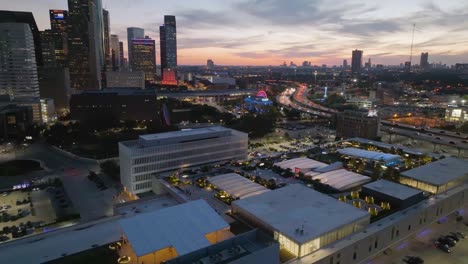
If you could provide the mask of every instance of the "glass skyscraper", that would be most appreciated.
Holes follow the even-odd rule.
[[[127,32],[128,56],[129,67],[131,68],[133,63],[132,58],[133,54],[132,45],[132,39],[140,39],[144,38],[144,29],[140,28],[132,27],[128,28],[127,27]]]
[[[177,49],[176,26],[176,20],[175,16],[169,15],[164,16],[164,25],[160,26],[160,49],[161,59],[161,72],[164,80],[164,70],[175,70],[177,67]]]
[[[71,87],[76,90],[101,89],[101,75],[104,65],[104,31],[103,14],[101,0],[68,0],[69,11],[68,28],[68,33],[69,63]]]
[[[132,53],[132,63],[131,67],[133,71],[143,71],[145,74],[145,81],[152,82],[155,80],[156,68],[155,53],[155,40],[148,37],[139,39],[135,38],[131,40]]]

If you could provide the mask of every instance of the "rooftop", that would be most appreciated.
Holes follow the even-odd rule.
[[[385,180],[380,180],[364,185],[363,187],[389,196],[397,198],[401,200],[404,200],[419,194],[422,192],[420,190],[416,189],[403,185],[389,181]]]
[[[204,138],[213,136],[215,134],[232,131],[233,130],[220,126],[213,126],[211,127],[200,128],[194,129],[190,129],[160,133],[144,135],[141,135],[139,138],[145,141],[153,141],[173,139],[174,140],[182,140],[186,138],[191,137]]]
[[[241,199],[261,194],[270,191],[270,190],[261,185],[235,173],[229,173],[210,178],[208,181],[220,189],[228,193],[232,196]]]
[[[295,241],[302,244],[326,233],[348,224],[364,218],[370,218],[369,214],[365,211],[339,201],[329,196],[318,192],[300,184],[294,184],[283,188],[278,189],[245,199],[234,201],[233,204],[259,219],[267,225]],[[303,225],[304,231],[303,235],[295,231],[301,229]]]
[[[338,153],[345,155],[363,158],[377,161],[381,160],[386,161],[397,159],[401,159],[401,157],[397,155],[383,153],[379,152],[364,150],[356,148],[343,148],[345,149],[340,149],[339,148]]]
[[[178,255],[183,255],[210,245],[211,245],[204,235],[223,229],[230,227],[204,200],[198,200],[148,213],[144,213],[131,217],[119,220],[122,229],[131,244],[133,250],[137,256],[142,256],[164,248],[173,247],[177,251]]]
[[[311,170],[328,166],[329,165],[318,161],[307,158],[294,158],[296,159],[292,159],[275,163],[274,165],[279,167],[283,169],[288,169],[288,168],[294,171],[295,168],[304,169],[309,169]]]
[[[306,176],[310,176],[314,180],[320,180],[321,183],[329,185],[334,188],[338,190],[343,191],[366,183],[371,181],[371,177],[364,176],[354,172],[343,169],[334,170],[322,173],[314,172],[309,173],[305,173]]]
[[[411,170],[406,171],[401,173],[402,176],[431,184],[433,185],[440,186],[459,178],[468,176],[468,168],[466,160],[459,159],[451,157],[449,157],[419,167]]]

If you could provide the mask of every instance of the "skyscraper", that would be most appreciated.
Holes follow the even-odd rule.
[[[346,69],[348,68],[348,63],[346,59],[344,60],[343,61],[343,68]]]
[[[119,44],[119,58],[120,64],[119,66],[121,69],[126,67],[125,62],[124,55],[124,51],[123,42],[120,41]]]
[[[59,66],[63,67],[67,66],[68,49],[67,32],[67,27],[68,11],[64,10],[49,10],[51,29],[50,31],[46,30],[41,33],[41,40],[42,42],[46,41],[50,43],[42,43],[42,47],[47,49],[52,47],[52,42],[54,43],[53,45],[55,57],[55,64],[52,66]],[[44,63],[47,67],[51,66],[49,58],[47,62],[44,57]],[[50,56],[49,51],[43,51],[44,56]]]
[[[55,51],[55,47],[56,37],[61,35],[52,32],[52,30],[45,30],[40,32],[41,40],[41,45],[43,60],[43,65],[46,67],[54,67],[57,65]]]
[[[164,18],[164,25],[160,26],[160,43],[161,65],[161,70],[163,79],[164,81],[164,71],[167,70],[175,71],[177,68],[177,50],[176,27],[176,21],[175,16],[167,15]]]
[[[34,42],[35,52],[35,57],[37,66],[42,66],[43,64],[41,45],[40,37],[40,33],[39,31],[33,15],[31,12],[6,11],[0,10],[0,23],[24,23],[28,24],[32,32]]]
[[[149,82],[154,82],[155,78],[156,70],[156,63],[155,59],[156,54],[155,49],[155,41],[147,36],[144,38],[134,38],[131,40],[132,54],[132,62],[131,69],[134,71],[143,71],[145,74],[145,80]]]
[[[112,71],[116,71],[120,69],[120,55],[121,55],[119,39],[118,35],[111,35],[110,38],[110,51]]]
[[[213,60],[209,59],[207,61],[207,69],[214,69],[214,64]]]
[[[133,53],[132,48],[132,44],[131,46],[132,41],[131,40],[136,38],[140,39],[144,38],[144,29],[140,28],[132,27],[128,28],[127,27],[127,32],[128,56],[129,67],[131,68],[132,63],[133,65],[132,59],[132,55]]]
[[[76,90],[97,89],[101,89],[101,75],[104,65],[104,33],[103,16],[101,0],[68,0],[69,11],[68,28],[68,38],[70,78],[72,88]]]
[[[362,59],[363,51],[361,50],[357,50],[352,51],[352,66],[351,64],[353,74],[358,74],[361,72],[362,64]]]
[[[39,99],[39,89],[35,51],[34,38],[30,26],[26,23],[0,23],[0,92],[3,94],[9,94],[12,99],[19,100]]]
[[[420,64],[421,69],[423,70],[427,70],[429,68],[429,64],[428,59],[429,54],[427,52],[425,53],[421,53]]]
[[[106,10],[104,9],[102,10],[103,14],[103,18],[104,38],[104,55],[106,68],[111,66],[111,62],[110,43],[110,23],[109,12]]]

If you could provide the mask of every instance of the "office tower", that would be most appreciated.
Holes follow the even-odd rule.
[[[355,50],[353,51],[352,52],[352,66],[351,64],[353,74],[357,74],[361,72],[362,64],[362,59],[363,51],[361,50]]]
[[[43,60],[43,65],[48,68],[50,67],[54,67],[57,65],[56,61],[55,48],[55,44],[56,40],[55,39],[57,35],[50,30],[45,30],[40,32],[41,40],[41,45]]]
[[[213,60],[209,59],[207,61],[207,69],[214,69],[214,64]]]
[[[427,53],[421,53],[420,64],[421,69],[423,70],[427,70],[429,68],[428,55],[430,55],[426,52]]]
[[[348,64],[347,60],[343,60],[343,68],[346,69],[348,68]]]
[[[120,55],[121,55],[119,39],[118,35],[111,35],[110,38],[110,51],[111,61],[112,71],[116,71],[120,69]]]
[[[110,25],[109,12],[106,10],[104,9],[102,10],[103,14],[103,18],[104,36],[104,52],[105,64],[107,69],[111,66],[110,39]]]
[[[164,70],[171,70],[175,71],[177,67],[177,51],[176,28],[176,21],[175,16],[166,15],[164,18],[164,25],[160,26],[160,43],[161,65],[161,70],[164,81]]]
[[[145,80],[152,83],[155,79],[156,67],[155,54],[156,56],[155,47],[155,41],[147,36],[144,38],[134,38],[131,40],[132,58],[132,62],[131,67],[132,71],[141,71],[145,72]]]
[[[40,33],[39,31],[33,15],[31,12],[27,12],[9,11],[0,10],[0,23],[24,23],[28,24],[31,30],[33,37],[35,52],[35,57],[37,66],[42,66],[43,62],[40,38]]]
[[[52,47],[52,41],[55,57],[55,61],[54,66],[59,66],[63,67],[67,66],[68,47],[67,34],[67,27],[68,11],[64,10],[49,10],[51,30],[45,30],[41,32],[41,40],[42,42],[46,41],[50,43],[42,43],[42,47],[47,49]],[[47,68],[51,66],[50,59],[44,59],[44,64]],[[42,52],[44,56],[50,56],[49,52],[48,50]]]
[[[365,63],[365,67],[366,69],[370,69],[371,67],[371,60],[369,57],[368,62]]]
[[[35,55],[34,38],[30,26],[26,23],[0,23],[0,93],[5,94],[9,94],[12,99],[19,100],[39,99],[39,88]]]
[[[103,34],[104,36],[103,16],[101,0],[68,0],[69,9],[68,30],[69,65],[70,71],[71,88],[76,90],[97,89],[101,89],[101,74],[104,64],[104,45]]]
[[[51,31],[55,33],[59,33],[63,34],[67,32],[67,27],[68,11],[64,10],[49,10],[50,21],[51,27]]]
[[[119,67],[122,68],[126,67],[124,57],[124,51],[123,42],[120,41],[119,44],[119,59],[120,63]]]
[[[132,58],[133,52],[131,43],[133,42],[130,40],[137,38],[137,39],[141,39],[144,38],[144,29],[140,28],[132,27],[128,28],[127,27],[127,32],[128,56],[129,67],[131,67],[132,63]]]

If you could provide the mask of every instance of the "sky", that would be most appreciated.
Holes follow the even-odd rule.
[[[103,5],[110,13],[111,33],[119,35],[120,39],[126,43],[126,27],[140,27],[145,29],[145,34],[157,40],[159,39],[159,27],[163,22],[164,15],[175,15],[177,20],[178,65],[205,65],[207,59],[212,59],[217,65],[278,65],[292,61],[299,65],[304,61],[310,61],[314,64],[341,65],[346,58],[350,64],[352,50],[359,49],[364,51],[364,62],[371,58],[373,64],[398,64],[409,60],[413,26],[415,24],[413,56],[413,64],[419,64],[420,52],[429,52],[429,61],[435,63],[441,62],[449,65],[460,62],[468,62],[468,0],[397,0],[385,1],[363,0],[165,0],[103,0]],[[40,29],[50,28],[48,9],[67,9],[67,0],[20,0],[14,1],[0,0],[2,10],[32,11]]]

